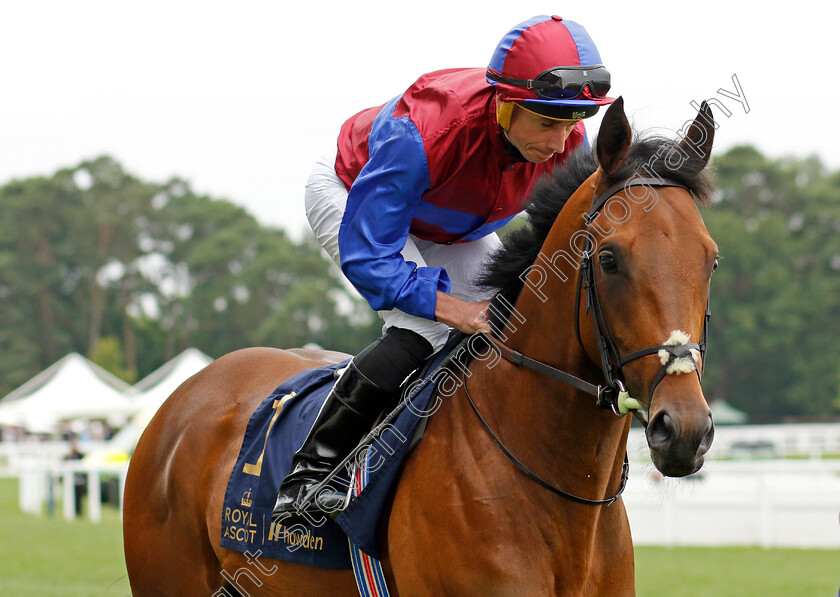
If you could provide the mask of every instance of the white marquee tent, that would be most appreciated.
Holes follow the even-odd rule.
[[[85,459],[89,462],[98,461],[103,462],[127,459],[134,449],[142,433],[161,405],[180,384],[209,364],[213,359],[195,348],[190,348],[175,357],[130,388],[126,393],[131,406],[132,416],[125,426],[110,440],[108,448],[102,452],[88,454]]]
[[[178,355],[137,383],[128,390],[129,397],[134,412],[142,416],[145,414],[149,419],[176,388],[187,379],[208,365],[213,359],[196,348],[189,348]]]
[[[57,431],[60,422],[80,419],[95,420],[105,420],[116,426],[123,424],[131,413],[131,405],[123,393],[130,388],[127,384],[78,353],[70,353],[0,400],[0,425],[20,426],[31,432],[50,433]]]

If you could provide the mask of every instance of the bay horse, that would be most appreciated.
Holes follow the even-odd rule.
[[[666,476],[682,476],[698,471],[714,434],[711,415],[700,384],[711,275],[717,264],[717,251],[696,205],[709,202],[712,189],[705,172],[715,130],[710,108],[705,104],[678,141],[653,136],[634,141],[620,97],[604,115],[594,151],[576,151],[554,177],[537,185],[528,210],[529,222],[491,262],[484,281],[509,300],[507,319],[495,316],[496,344],[505,355],[492,367],[473,359],[457,391],[444,399],[428,422],[424,438],[405,461],[380,527],[382,562],[392,596],[634,596],[634,547],[620,491],[624,484],[626,442],[632,418],[614,415],[620,394],[644,423],[653,463]],[[221,357],[175,390],[150,423],[131,458],[124,499],[124,537],[127,571],[135,597],[222,595],[223,580],[242,568],[259,566],[261,585],[247,588],[248,595],[311,597],[358,595],[352,572],[254,558],[220,547],[223,496],[251,413],[283,381],[305,369],[346,359],[347,355],[323,351],[246,348]]]

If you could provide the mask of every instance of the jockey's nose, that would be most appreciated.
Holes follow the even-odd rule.
[[[572,131],[572,127],[562,126],[558,126],[553,129],[548,144],[549,149],[556,153],[562,153],[564,150],[566,141]]]

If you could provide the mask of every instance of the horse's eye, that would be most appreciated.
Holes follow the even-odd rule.
[[[719,265],[719,258],[716,258],[713,264],[712,271],[713,274],[718,269]]]
[[[604,271],[609,272],[614,272],[618,270],[618,263],[615,256],[612,252],[606,250],[599,253],[599,261],[601,266]]]

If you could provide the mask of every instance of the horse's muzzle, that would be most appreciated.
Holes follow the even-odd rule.
[[[646,430],[646,436],[654,465],[665,476],[680,477],[696,473],[704,464],[704,456],[711,446],[714,435],[714,427],[710,411],[706,408],[683,412],[678,409],[671,410],[663,409],[652,415]]]

